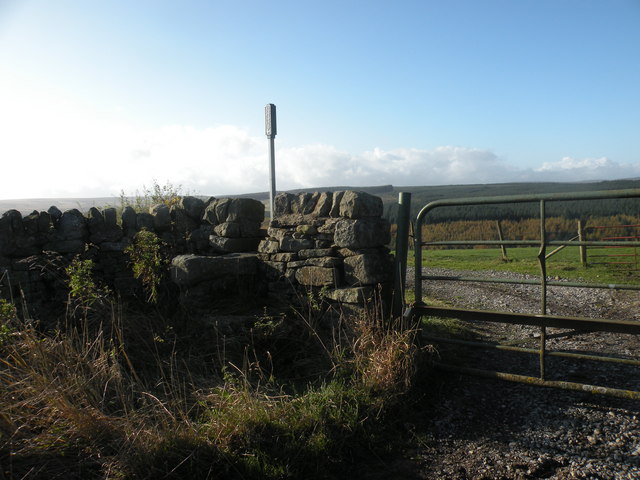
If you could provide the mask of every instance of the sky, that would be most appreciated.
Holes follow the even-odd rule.
[[[269,190],[268,140],[265,135],[264,108],[269,102],[277,106],[276,179],[278,190],[327,186],[432,185],[542,181],[582,181],[640,177],[640,0],[406,0],[382,1],[180,0],[0,0],[0,199],[119,196],[156,184],[179,187],[186,193],[216,196]]]

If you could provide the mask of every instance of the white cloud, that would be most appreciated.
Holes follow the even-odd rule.
[[[36,95],[10,98],[0,96],[6,108],[0,115],[0,131],[4,132],[0,147],[4,180],[1,198],[74,197],[117,196],[122,191],[133,193],[144,185],[149,186],[155,181],[183,186],[185,190],[206,195],[266,191],[269,185],[268,174],[267,139],[263,136],[253,136],[246,130],[229,124],[207,128],[177,125],[151,129],[141,129],[128,124],[104,121],[90,117],[61,98],[53,99]],[[429,150],[405,148],[386,150],[377,148],[358,154],[340,150],[330,145],[318,144],[283,148],[276,142],[277,186],[279,190],[346,185],[358,186],[387,184],[402,185],[422,185],[507,182],[512,181],[579,181],[640,176],[640,164],[620,164],[608,158],[563,158],[556,162],[547,162],[535,169],[517,169],[489,150],[454,146],[443,146]]]
[[[640,163],[630,164],[622,164],[614,161],[606,157],[592,158],[582,158],[564,157],[556,162],[546,162],[540,167],[533,171],[533,176],[541,180],[558,181],[575,181],[606,180],[622,178],[628,178],[640,176]]]

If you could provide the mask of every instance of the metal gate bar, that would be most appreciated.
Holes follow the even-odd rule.
[[[477,374],[532,384],[579,390],[640,399],[640,392],[635,392],[576,383],[545,380],[545,357],[559,352],[548,352],[546,348],[546,327],[569,328],[584,331],[604,331],[640,335],[640,322],[547,315],[547,304],[546,299],[548,286],[595,288],[605,288],[621,290],[640,290],[640,285],[599,284],[589,283],[548,281],[546,273],[546,250],[548,246],[618,246],[635,247],[640,246],[640,242],[618,241],[577,241],[573,239],[566,241],[548,241],[546,230],[546,203],[557,201],[588,200],[626,198],[640,198],[640,189],[532,195],[516,195],[493,197],[477,197],[439,200],[429,203],[419,212],[415,224],[414,248],[415,262],[415,302],[404,315],[418,318],[424,315],[485,321],[533,325],[540,327],[539,350],[525,349],[525,353],[537,352],[539,356],[539,378],[466,368],[448,365],[447,369]],[[455,206],[482,205],[538,202],[540,210],[540,237],[539,241],[531,240],[464,241],[422,242],[422,226],[428,213],[438,207]],[[540,270],[539,280],[524,280],[492,279],[460,276],[450,277],[422,275],[422,248],[426,246],[445,246],[483,245],[509,246],[539,246],[538,258]],[[540,314],[525,314],[429,306],[424,303],[422,295],[422,280],[504,283],[540,285]],[[438,364],[442,369],[446,365]]]
[[[631,390],[619,389],[609,387],[592,385],[565,381],[558,381],[546,380],[535,377],[513,374],[502,372],[485,370],[466,367],[456,367],[446,364],[436,362],[433,364],[441,370],[499,379],[532,385],[584,392],[595,394],[599,394],[628,399],[640,400],[640,392]]]
[[[439,343],[447,343],[456,345],[460,345],[478,348],[501,350],[539,355],[539,351],[531,348],[519,347],[504,344],[465,340],[448,338],[431,335],[424,335],[423,338],[429,340]],[[565,358],[604,362],[640,366],[640,360],[636,360],[623,358],[595,355],[580,354],[568,352],[556,351],[551,351],[547,350],[545,355]]]

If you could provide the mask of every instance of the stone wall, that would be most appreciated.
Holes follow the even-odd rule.
[[[264,206],[260,201],[249,199],[211,199],[204,201],[196,197],[185,196],[172,206],[156,205],[147,212],[138,213],[131,207],[125,207],[119,217],[115,208],[91,208],[86,215],[75,209],[63,212],[53,205],[46,211],[35,211],[25,216],[16,210],[7,211],[0,218],[0,295],[4,298],[24,298],[33,316],[48,314],[50,309],[63,304],[66,299],[64,268],[77,256],[94,261],[95,273],[101,283],[123,296],[139,295],[142,286],[134,279],[125,250],[137,232],[144,228],[155,233],[164,241],[166,255],[171,257],[187,253],[212,256],[244,251],[254,251],[266,233],[260,229],[264,218]]]
[[[32,315],[50,311],[52,302],[63,305],[66,298],[64,267],[77,257],[94,260],[95,274],[102,283],[123,296],[138,295],[142,287],[133,277],[125,250],[140,229],[154,231],[164,242],[166,255],[171,258],[170,278],[173,292],[184,306],[205,309],[222,299],[238,298],[244,301],[271,298],[287,301],[306,289],[322,289],[327,299],[346,305],[360,304],[373,295],[376,286],[388,287],[391,281],[392,263],[386,244],[390,242],[388,222],[382,218],[382,202],[380,198],[361,192],[348,191],[297,194],[279,194],[276,198],[276,219],[264,230],[264,204],[253,199],[203,199],[187,196],[172,206],[156,205],[147,212],[139,213],[127,206],[119,218],[115,208],[90,209],[86,216],[76,209],[63,212],[53,206],[46,212],[33,212],[25,217],[15,210],[6,211],[0,218],[0,295],[5,298],[24,297]]]
[[[390,225],[382,216],[383,206],[381,198],[362,192],[346,191],[340,192],[306,193],[295,195],[283,193],[275,196],[276,218],[270,225],[267,238],[261,242],[258,248],[259,267],[263,278],[268,282],[268,293],[281,295],[294,291],[299,287],[322,287],[326,298],[344,305],[361,304],[372,297],[378,288],[388,293],[392,279],[392,258],[387,247],[390,240]]]

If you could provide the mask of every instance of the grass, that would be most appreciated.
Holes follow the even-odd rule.
[[[507,261],[503,260],[501,250],[489,248],[483,249],[469,249],[423,250],[423,265],[429,267],[476,271],[489,270],[503,271],[534,275],[540,275],[540,269],[537,257],[539,249],[533,247],[507,248]],[[547,276],[578,280],[591,283],[602,283],[606,284],[617,283],[626,284],[637,283],[640,279],[640,272],[619,265],[605,264],[595,264],[596,258],[585,267],[580,265],[578,247],[567,247],[547,259]],[[633,248],[614,250],[616,254],[633,254]],[[593,249],[589,254],[600,255],[613,252]],[[414,258],[411,251],[407,262],[411,266],[415,265]],[[610,258],[597,258],[601,262],[614,260]],[[547,254],[553,250],[548,249]]]
[[[391,325],[373,310],[351,318],[341,317],[332,324],[324,322],[328,308],[315,298],[308,308],[294,311],[292,315],[258,315],[245,332],[231,339],[197,328],[186,329],[179,319],[141,312],[106,297],[84,308],[70,309],[56,331],[41,331],[33,320],[19,318],[13,308],[3,307],[0,349],[0,478],[64,479],[229,478],[340,478],[349,463],[385,442],[376,439],[385,415],[413,387],[419,353],[414,340],[416,330]]]

